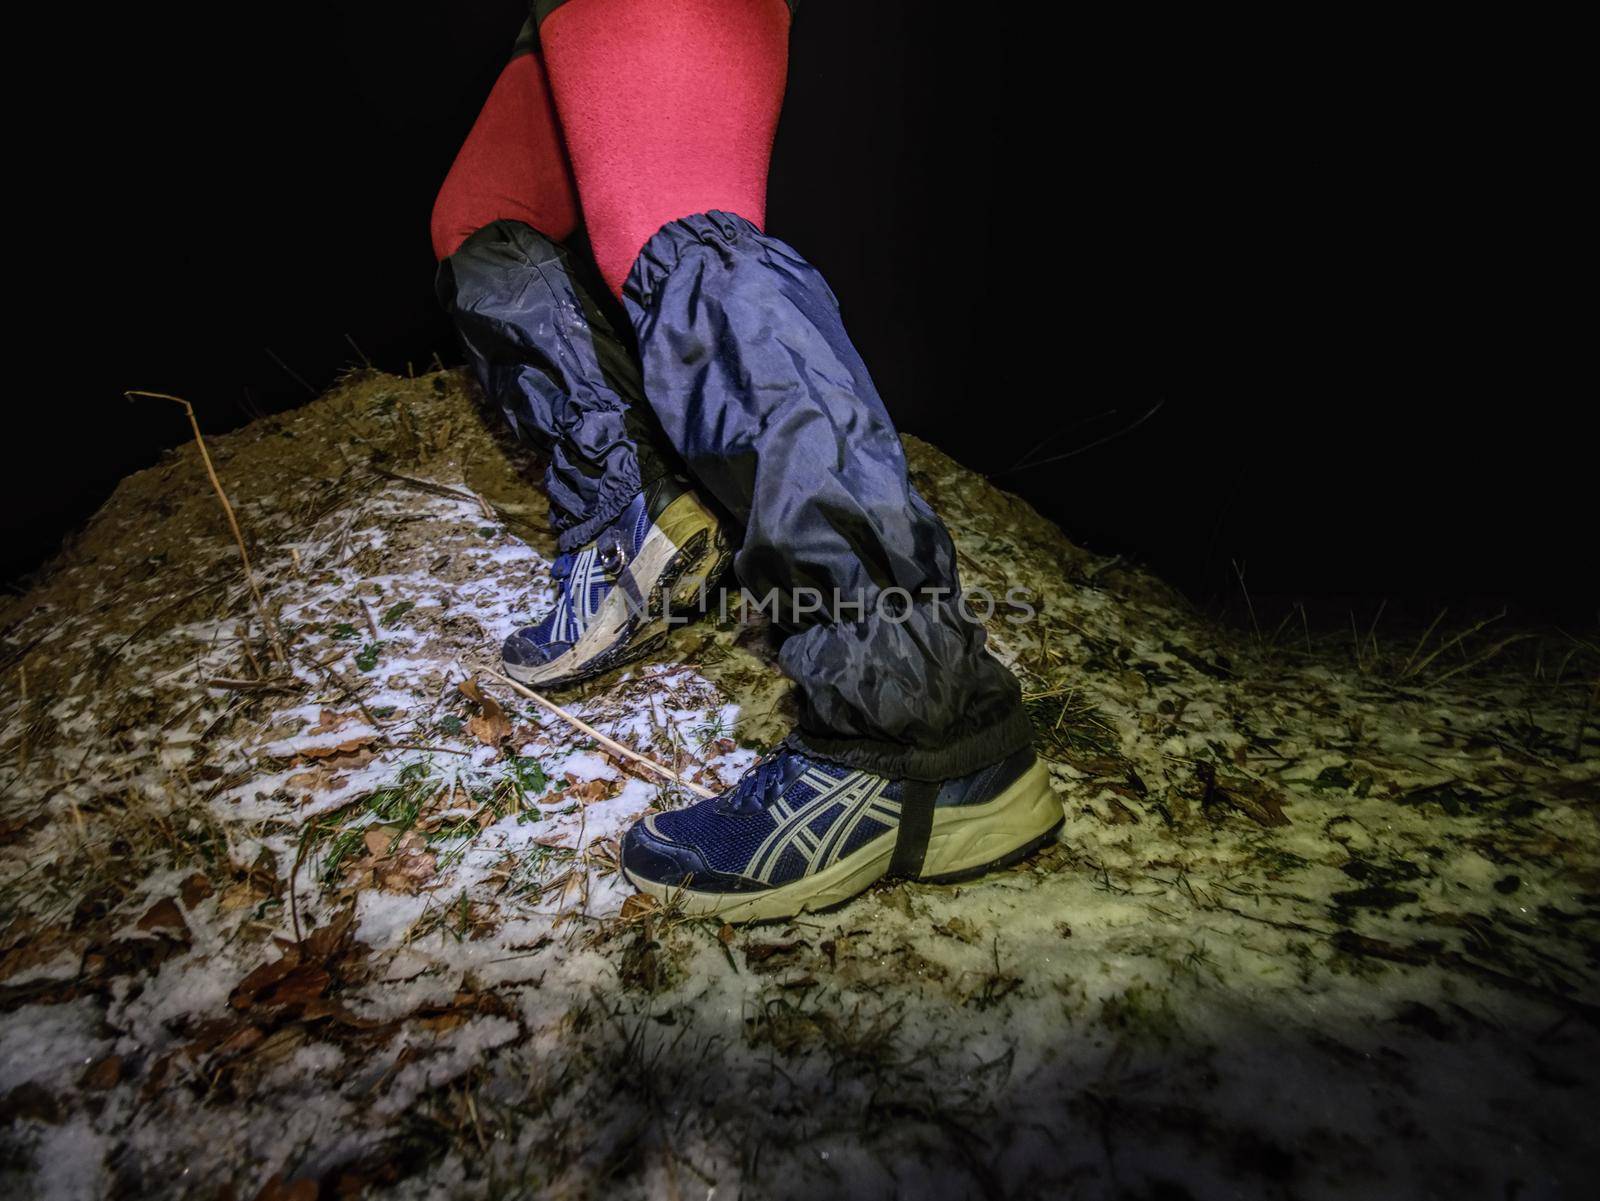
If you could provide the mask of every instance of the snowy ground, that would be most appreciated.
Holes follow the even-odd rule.
[[[883,886],[831,915],[738,930],[631,903],[615,869],[616,837],[642,811],[687,801],[487,678],[501,636],[541,607],[552,548],[529,467],[478,414],[460,377],[365,374],[307,408],[210,445],[245,532],[276,640],[269,638],[194,445],[127,481],[37,588],[0,606],[0,1173],[19,1197],[633,1196],[1584,1197],[1600,1163],[1595,1074],[1600,1048],[1600,737],[1590,710],[1600,658],[1592,636],[1537,636],[1497,650],[1498,633],[1440,627],[1418,648],[1359,633],[1335,647],[1292,629],[1244,638],[1212,628],[1147,573],[1075,549],[1050,524],[924,445],[909,446],[917,484],[952,525],[968,586],[1029,589],[1041,611],[1031,624],[992,620],[993,646],[1023,678],[1067,816],[1060,842],[1020,867],[963,887]],[[558,698],[595,727],[708,787],[731,781],[787,729],[792,706],[765,627],[728,621],[683,628],[653,660]]]

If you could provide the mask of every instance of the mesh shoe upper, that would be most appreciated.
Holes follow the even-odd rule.
[[[556,604],[539,623],[517,630],[505,643],[502,654],[508,662],[528,665],[551,661],[567,651],[580,636],[613,588],[630,580],[624,569],[643,545],[651,526],[645,498],[642,493],[590,543],[576,552],[559,556],[552,565],[552,578],[556,591]],[[641,598],[634,596],[635,604],[641,603]]]
[[[696,887],[774,887],[825,868],[897,825],[900,813],[900,783],[871,773],[810,759],[786,747],[758,765],[727,793],[680,810],[651,815],[629,832],[624,842],[624,864],[655,879],[675,862],[679,876],[696,878]]]

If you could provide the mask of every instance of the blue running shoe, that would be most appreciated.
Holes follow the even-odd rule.
[[[520,629],[505,640],[501,654],[506,675],[524,684],[551,687],[590,678],[648,652],[664,639],[670,628],[669,617],[681,617],[698,610],[702,587],[710,587],[727,564],[730,551],[719,520],[690,489],[668,478],[650,486],[583,549],[558,557],[551,570],[557,593],[556,605],[538,624]]]
[[[969,776],[935,785],[891,778],[812,759],[786,745],[757,764],[729,791],[682,809],[650,814],[635,823],[621,841],[621,865],[626,878],[638,889],[696,916],[717,915],[729,921],[780,919],[841,904],[887,875],[942,883],[967,878],[1017,861],[1053,838],[1063,821],[1062,805],[1050,786],[1047,770],[1029,748]]]

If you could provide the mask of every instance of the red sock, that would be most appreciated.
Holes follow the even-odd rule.
[[[544,71],[537,54],[527,53],[514,57],[502,71],[441,187],[432,213],[431,234],[436,257],[442,259],[453,253],[470,234],[498,219],[514,219],[526,223],[556,242],[570,236],[578,224],[577,197]]]
[[[790,13],[785,0],[568,0],[543,21],[539,34],[582,204],[584,222],[602,275],[617,295],[643,244],[670,220],[713,209],[731,212],[763,226],[768,165],[785,84]]]

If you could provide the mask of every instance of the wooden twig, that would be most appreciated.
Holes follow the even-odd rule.
[[[685,779],[677,773],[604,735],[575,716],[538,693],[505,676],[493,671],[486,671],[487,675],[537,703],[613,752],[638,763],[645,768],[703,798],[711,798],[718,794]]]
[[[182,406],[188,417],[205,470],[224,511],[241,557],[244,573],[261,621],[276,656],[283,667],[289,669],[289,659],[258,586],[241,531],[231,504],[216,473],[192,405],[184,399],[168,394],[138,390],[125,391],[125,396],[131,400],[137,397],[167,400]]]
[[[242,692],[271,692],[294,693],[303,692],[307,684],[293,677],[248,680],[240,679],[214,678],[207,680],[207,686],[210,687]]]
[[[323,663],[304,656],[310,665],[321,673],[329,688],[335,690],[341,700],[347,700],[356,705],[370,725],[378,731],[386,731],[387,727],[370,710],[361,696],[358,689],[346,684],[330,670],[328,665],[341,659],[351,652],[347,649],[342,649]]]
[[[472,752],[458,749],[434,745],[391,741],[385,744],[387,748],[413,750],[435,753],[443,753],[466,757],[470,757]]]
[[[437,495],[458,499],[482,505],[482,498],[473,493],[464,491],[431,481],[416,478],[368,464],[367,468],[373,475],[410,485],[421,490]]]

